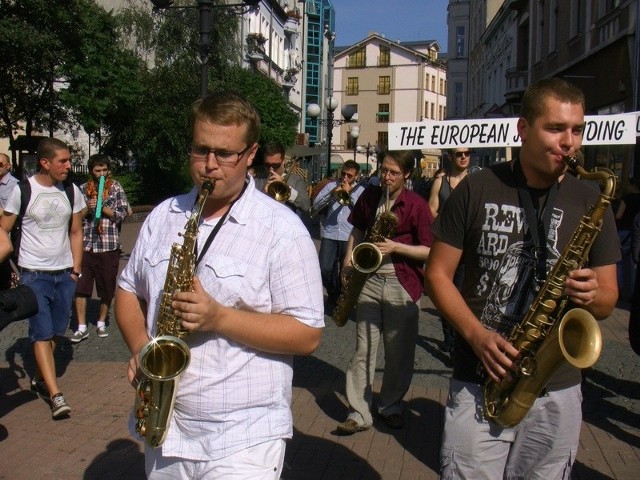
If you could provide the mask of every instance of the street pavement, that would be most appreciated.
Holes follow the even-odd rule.
[[[134,401],[134,389],[126,382],[125,371],[129,353],[112,318],[108,338],[98,338],[92,324],[89,338],[81,343],[59,342],[56,354],[59,383],[73,411],[68,419],[53,421],[47,404],[29,391],[29,382],[34,370],[34,358],[27,336],[27,322],[13,323],[0,333],[0,465],[0,479],[144,479],[143,445],[129,436],[127,420]],[[405,429],[391,430],[379,422],[370,430],[350,436],[337,436],[336,424],[344,420],[347,412],[344,391],[345,370],[354,347],[356,325],[351,321],[339,329],[328,316],[321,346],[311,357],[295,357],[292,408],[294,420],[294,437],[288,444],[282,480],[310,480],[437,479],[438,458],[448,381],[451,371],[448,355],[440,353],[442,334],[435,310],[427,297],[421,299],[421,319],[412,387],[405,398]],[[603,353],[595,367],[585,371],[583,412],[584,416],[579,449],[571,478],[575,480],[636,479],[640,474],[640,358],[629,348],[627,332],[628,304],[621,304],[608,319],[600,323],[604,341]],[[123,255],[120,266],[125,265],[141,223],[123,224]],[[374,401],[379,390],[384,364],[381,351],[376,371]],[[89,320],[95,322],[98,304],[94,298],[88,305]]]

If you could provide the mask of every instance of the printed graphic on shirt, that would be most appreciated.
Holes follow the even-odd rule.
[[[493,330],[508,336],[515,325],[521,321],[534,299],[538,289],[536,283],[536,259],[535,250],[523,209],[518,206],[504,205],[499,206],[493,203],[484,203],[485,218],[482,227],[481,240],[477,249],[479,265],[485,272],[476,287],[478,296],[488,295],[481,317],[482,323]],[[547,252],[546,267],[547,273],[561,255],[558,249],[558,232],[563,216],[563,210],[554,207],[547,236]]]
[[[68,225],[69,219],[68,215],[70,210],[69,202],[64,193],[39,193],[29,205],[29,216],[35,221],[39,228],[46,230],[49,229],[56,229]]]

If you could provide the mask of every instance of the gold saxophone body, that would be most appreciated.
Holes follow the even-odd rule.
[[[560,257],[552,269],[524,318],[513,330],[508,340],[519,352],[516,362],[515,372],[510,380],[505,378],[498,382],[488,379],[484,386],[484,412],[486,417],[505,427],[513,427],[523,419],[554,373],[565,361],[580,369],[591,367],[597,360],[602,346],[602,336],[596,320],[589,312],[580,308],[574,308],[566,312],[569,298],[564,294],[564,283],[570,271],[583,267],[587,260],[589,252],[599,232],[616,187],[616,176],[610,171],[602,168],[591,173],[582,168],[574,157],[566,157],[566,161],[570,168],[585,179],[602,181],[602,191],[597,201],[583,217]]]
[[[156,336],[141,349],[139,356],[139,367],[142,374],[137,387],[135,404],[136,430],[139,435],[144,438],[148,445],[155,448],[164,443],[173,411],[179,377],[189,365],[191,356],[189,348],[183,339],[189,333],[182,327],[180,319],[175,316],[172,306],[172,296],[177,291],[193,291],[193,280],[196,264],[196,254],[195,249],[199,222],[205,201],[214,188],[215,182],[205,180],[185,228],[183,244],[173,243],[158,314]]]
[[[382,254],[375,243],[384,241],[385,238],[390,238],[394,233],[398,225],[398,218],[396,214],[390,211],[389,200],[389,192],[387,187],[386,192],[387,197],[385,211],[378,214],[364,241],[353,248],[351,259],[353,269],[342,289],[333,312],[333,319],[337,326],[344,326],[348,320],[349,315],[355,306],[361,291],[370,275],[376,272],[382,263]]]

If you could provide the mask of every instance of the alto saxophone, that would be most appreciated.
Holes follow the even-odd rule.
[[[189,332],[182,327],[180,319],[175,316],[172,306],[172,296],[177,291],[194,291],[193,279],[195,272],[196,255],[195,248],[200,217],[206,200],[214,188],[215,182],[205,180],[185,228],[183,244],[173,243],[158,315],[156,336],[141,349],[139,356],[139,367],[142,374],[137,387],[135,407],[136,425],[136,432],[146,440],[147,445],[155,448],[163,443],[168,431],[168,427],[173,411],[179,377],[188,366],[191,357],[189,348],[183,339]]]
[[[353,269],[346,281],[333,312],[333,321],[340,327],[345,325],[351,312],[356,304],[360,293],[370,275],[377,271],[382,262],[382,254],[375,244],[391,237],[398,225],[398,218],[396,214],[390,211],[389,189],[386,187],[386,202],[385,211],[378,214],[364,241],[353,248],[351,259]]]
[[[511,379],[504,378],[498,383],[489,378],[484,385],[484,415],[505,427],[513,427],[523,419],[556,370],[565,362],[581,369],[590,367],[598,360],[602,345],[602,339],[600,329],[594,317],[584,309],[574,308],[565,313],[569,299],[564,293],[565,281],[570,271],[582,268],[587,260],[590,249],[600,229],[616,187],[616,176],[605,168],[590,173],[582,168],[575,157],[565,157],[570,169],[587,179],[602,181],[603,188],[598,200],[582,218],[565,249],[548,276],[523,320],[515,326],[508,340],[519,352],[516,362],[516,367]]]

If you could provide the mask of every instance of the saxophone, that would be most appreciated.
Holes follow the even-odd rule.
[[[375,243],[391,237],[398,225],[398,218],[396,214],[390,211],[389,189],[386,187],[386,203],[385,210],[378,215],[363,242],[354,247],[352,251],[351,262],[354,268],[347,279],[336,304],[333,314],[333,321],[340,327],[345,325],[352,310],[356,304],[360,293],[370,275],[377,271],[382,262],[382,254]]]
[[[183,339],[189,332],[182,327],[180,319],[176,317],[171,306],[173,294],[177,291],[193,291],[193,277],[195,273],[195,246],[200,218],[205,201],[214,188],[215,182],[205,180],[185,228],[183,244],[173,243],[158,314],[156,335],[141,350],[139,356],[139,367],[142,375],[137,387],[136,400],[134,409],[137,420],[135,428],[138,434],[145,439],[148,445],[155,448],[161,445],[165,440],[174,406],[179,376],[188,367],[190,360],[189,348]]]
[[[581,268],[586,263],[590,249],[599,231],[616,187],[616,177],[611,171],[604,169],[588,172],[580,166],[575,157],[566,157],[565,161],[570,169],[587,179],[602,181],[603,188],[598,200],[582,218],[565,249],[548,276],[524,318],[513,330],[508,340],[519,352],[516,362],[516,367],[511,379],[505,378],[498,382],[488,379],[484,386],[484,412],[486,417],[505,427],[513,427],[523,419],[554,373],[565,361],[580,369],[588,368],[598,360],[602,345],[602,336],[597,322],[589,312],[580,308],[574,308],[564,313],[568,304],[568,297],[563,294],[565,281],[570,271]]]

